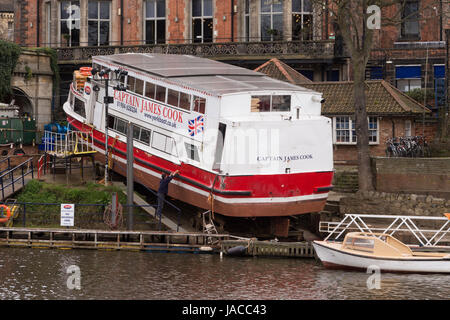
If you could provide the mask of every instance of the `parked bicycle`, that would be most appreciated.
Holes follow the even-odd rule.
[[[386,148],[385,152],[387,157],[429,157],[429,149],[425,137],[421,136],[409,136],[407,137],[397,137],[391,138],[386,141]]]

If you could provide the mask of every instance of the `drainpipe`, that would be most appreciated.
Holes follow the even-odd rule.
[[[443,13],[442,0],[440,0],[439,3],[439,17],[440,23],[439,21],[440,27],[440,41],[443,41],[443,16],[442,18]]]
[[[36,46],[39,47],[40,47],[40,0],[37,0],[37,13],[36,30],[36,42],[37,42]]]
[[[123,0],[121,0],[120,3],[120,8],[121,12],[120,17],[120,45],[123,46],[123,20],[124,8],[124,4]]]
[[[234,0],[231,0],[231,41],[234,42]]]

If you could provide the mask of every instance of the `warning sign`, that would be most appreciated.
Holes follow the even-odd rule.
[[[61,204],[61,220],[60,225],[63,226],[74,226],[74,219],[75,205],[73,204]]]

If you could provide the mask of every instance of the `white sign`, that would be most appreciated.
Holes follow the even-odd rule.
[[[75,205],[73,204],[61,204],[61,220],[60,225],[63,226],[74,226],[74,213]]]

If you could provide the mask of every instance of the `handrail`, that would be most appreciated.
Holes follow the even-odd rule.
[[[397,232],[409,232],[417,239],[421,246],[436,246],[444,237],[446,235],[450,233],[450,220],[445,216],[440,217],[434,216],[430,217],[426,216],[412,216],[390,215],[353,214],[346,214],[344,218],[339,222],[320,222],[319,232],[329,233],[325,239],[325,242],[333,236],[335,242],[346,232],[351,231],[351,228],[360,230],[358,232],[373,233],[379,232],[385,234],[392,235]],[[413,220],[427,221],[442,221],[443,223],[439,229],[435,230],[421,229],[415,224]],[[373,219],[389,219],[393,221],[387,226],[376,226],[368,225],[364,219],[364,218]]]
[[[15,183],[20,180],[22,181],[22,186],[26,185],[25,184],[25,176],[26,176],[31,173],[33,179],[33,170],[34,172],[33,163],[33,158],[29,158],[29,159],[25,161],[13,168],[7,171],[0,175],[0,183],[1,187],[2,199],[3,201],[5,199],[5,195],[4,191],[6,187],[12,186],[12,189],[13,193],[15,192],[14,187]],[[11,182],[5,185],[2,178],[8,175],[11,175]],[[22,169],[22,171],[21,175],[16,178],[14,178],[14,171],[19,170],[17,169]],[[31,166],[31,170],[24,172],[24,168],[27,163],[28,165],[28,170]]]

